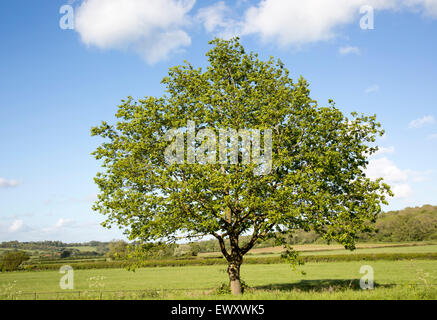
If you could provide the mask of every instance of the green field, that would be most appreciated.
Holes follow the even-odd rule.
[[[414,260],[407,256],[404,260],[394,261],[385,260],[347,261],[336,260],[329,262],[309,262],[295,271],[286,263],[254,264],[242,264],[242,278],[249,287],[242,299],[437,299],[437,261],[426,257],[428,253],[437,253],[437,244],[428,242],[421,243],[362,244],[353,252],[342,249],[337,245],[301,245],[296,247],[302,256],[323,256],[364,254],[412,254],[421,253],[425,256]],[[235,297],[217,292],[217,288],[228,281],[225,264],[218,265],[157,267],[140,268],[133,272],[122,269],[76,269],[74,275],[74,290],[61,290],[58,284],[63,274],[56,271],[25,271],[0,273],[0,299],[234,299]],[[360,269],[361,265],[370,265],[374,270],[376,288],[372,290],[363,290],[359,287]],[[276,247],[255,249],[247,259],[258,259],[279,256],[282,248]],[[53,260],[53,263],[74,265],[92,259],[76,260]],[[202,255],[196,259],[203,260]]]
[[[437,245],[433,244],[428,245],[416,245],[394,246],[385,246],[373,248],[359,248],[353,251],[343,249],[331,250],[333,249],[316,250],[312,250],[309,246],[300,252],[301,256],[321,255],[356,254],[367,254],[390,253],[433,253],[437,252]],[[250,257],[273,256],[279,256],[280,253],[267,251],[270,248],[265,248],[266,251],[261,253],[255,253],[249,254]]]
[[[284,264],[258,265],[242,265],[242,278],[251,287],[243,297],[247,299],[437,299],[437,261],[418,260],[416,261],[371,261],[366,263],[374,268],[376,286],[374,290],[361,290],[358,285],[358,280],[362,276],[359,271],[364,262],[309,263],[298,269],[306,271],[306,276]],[[37,292],[37,299],[51,299],[118,298],[194,299],[228,299],[233,297],[226,295],[217,295],[214,289],[228,280],[224,266],[191,266],[185,267],[144,268],[132,272],[121,269],[76,270],[74,280],[75,287],[73,292],[63,291],[59,289],[59,281],[63,275],[55,271],[0,273],[0,292],[2,298],[27,299],[35,298],[34,292]],[[140,290],[145,292],[130,292],[130,290]],[[54,292],[64,292],[59,295]],[[103,291],[101,297],[99,291]]]

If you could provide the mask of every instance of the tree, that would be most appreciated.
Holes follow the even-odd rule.
[[[161,98],[149,97],[135,101],[130,97],[119,106],[116,125],[102,124],[92,129],[92,135],[104,138],[105,142],[93,153],[98,160],[102,160],[103,172],[98,173],[95,180],[101,191],[93,209],[107,216],[104,227],[116,225],[124,229],[130,240],[175,242],[180,236],[190,239],[208,236],[216,237],[227,261],[231,288],[234,294],[241,294],[240,268],[245,254],[259,241],[298,229],[313,230],[329,241],[334,240],[353,250],[357,233],[368,231],[391,190],[379,179],[373,182],[364,175],[369,156],[379,149],[373,144],[377,135],[382,135],[383,131],[375,116],[353,114],[349,120],[330,100],[328,107],[320,107],[310,96],[309,85],[302,77],[295,83],[281,61],[261,61],[255,53],[246,53],[238,38],[227,41],[218,39],[209,42],[214,46],[207,54],[209,65],[206,70],[196,69],[189,63],[171,68],[162,82],[166,87],[166,94]],[[203,128],[216,132],[241,132],[237,162],[231,161],[235,155],[227,148],[236,141],[226,138],[224,147],[211,156],[207,153],[219,144]],[[256,156],[263,139],[254,130],[264,130],[264,162],[260,162]],[[250,234],[250,240],[243,245],[239,242],[240,235]],[[179,143],[185,153],[181,154],[171,149]],[[244,140],[248,135],[252,150],[247,150]],[[271,130],[271,162],[269,162],[269,130]],[[176,135],[176,142],[167,138]],[[180,136],[173,134],[179,128]],[[169,163],[171,157],[177,160]],[[192,138],[197,132],[197,140]]]
[[[178,257],[185,256],[195,256],[196,254],[194,250],[192,249],[190,245],[186,244],[182,244],[175,248],[174,252],[174,256]]]
[[[60,258],[62,259],[70,257],[72,255],[72,251],[63,249],[60,254]]]
[[[127,257],[128,251],[128,243],[122,240],[114,240],[109,243],[109,250],[107,254],[108,257],[115,259],[123,259]]]
[[[24,262],[30,259],[30,257],[26,252],[22,251],[10,251],[5,254],[1,257],[0,264],[0,269],[4,271],[13,271],[18,270],[19,266]]]

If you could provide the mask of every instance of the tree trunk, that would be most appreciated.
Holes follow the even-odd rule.
[[[230,262],[228,268],[228,272],[230,281],[230,285],[231,291],[233,295],[240,295],[244,292],[242,292],[242,287],[240,277],[240,270],[241,262],[237,261],[235,262]]]

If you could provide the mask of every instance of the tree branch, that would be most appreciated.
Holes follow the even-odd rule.
[[[212,232],[212,234],[219,242],[222,253],[227,260],[229,260],[231,257],[229,253],[227,252],[225,243],[223,237],[224,236],[221,236],[215,232]]]

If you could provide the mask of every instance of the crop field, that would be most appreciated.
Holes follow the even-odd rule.
[[[374,268],[375,286],[374,290],[363,290],[359,288],[360,269],[364,262],[344,262],[309,263],[299,267],[294,271],[288,264],[242,265],[242,277],[249,287],[243,298],[248,299],[437,299],[437,261],[416,260],[414,261],[368,261],[364,263]],[[74,274],[74,290],[61,290],[58,283],[63,275],[56,271],[24,272],[15,272],[0,274],[0,295],[2,299],[87,299],[92,298],[111,299],[115,298],[168,299],[231,299],[230,295],[217,293],[216,288],[227,281],[225,266],[201,266],[146,268],[138,269],[134,272],[120,269],[77,270]],[[304,275],[299,271],[305,271]]]

